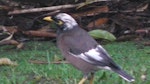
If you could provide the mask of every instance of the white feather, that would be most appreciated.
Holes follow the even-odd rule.
[[[65,13],[58,13],[60,14],[56,15],[56,18],[59,19],[65,23],[63,24],[67,27],[66,28],[70,29],[74,28],[74,26],[78,25],[74,18],[73,18],[69,15]]]
[[[79,57],[85,60],[90,63],[94,63],[88,59],[88,56],[87,56],[82,53],[79,55],[78,54]]]
[[[98,61],[104,60],[103,59],[100,55],[100,54],[97,50],[97,48],[93,49],[92,49],[87,52],[85,52],[85,55],[89,56],[89,57],[94,59]]]
[[[120,77],[129,82],[132,82],[136,80],[133,80],[135,79],[129,80],[121,75],[119,75]]]
[[[91,63],[95,63],[89,59],[92,59],[98,61],[102,61],[103,59],[100,55],[100,53],[98,51],[98,45],[96,48],[92,49],[89,50],[89,51],[82,53],[78,55],[72,54],[74,53],[69,52],[70,54],[76,57],[81,58],[86,61]]]
[[[107,66],[102,67],[98,66],[98,68],[102,69],[111,70],[111,68]]]

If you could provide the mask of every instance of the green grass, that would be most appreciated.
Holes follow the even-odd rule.
[[[29,42],[25,43],[25,48],[21,50],[14,49],[14,46],[9,46],[11,45],[5,46],[1,46],[0,49],[0,58],[5,57],[9,58],[14,61],[18,62],[18,66],[0,66],[0,84],[77,84],[78,82],[82,77],[82,73],[71,66],[72,65],[66,64],[50,64],[50,61],[51,62],[59,59],[63,59],[59,51],[56,47],[55,44],[47,41],[48,42]],[[149,84],[150,82],[150,54],[150,47],[136,45],[134,42],[121,42],[119,43],[116,42],[105,45],[103,45],[115,61],[125,70],[130,74],[134,76],[136,80],[133,84]],[[129,83],[120,78],[117,74],[107,71],[101,70],[96,73],[95,78],[95,84],[129,84]],[[47,64],[34,64],[29,62],[29,60],[30,60],[48,61],[49,63]],[[145,81],[141,79],[141,75],[144,75],[145,73],[147,80],[145,80]],[[88,84],[88,81],[85,83]]]

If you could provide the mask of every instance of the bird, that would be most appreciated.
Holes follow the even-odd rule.
[[[48,22],[54,22],[52,23],[56,24],[57,30],[57,34],[56,39],[58,48],[59,48],[61,53],[68,62],[80,71],[81,71],[83,75],[82,79],[77,83],[80,84],[84,84],[86,80],[90,79],[89,80],[89,84],[94,84],[94,76],[97,71],[102,69],[112,71],[118,74],[120,77],[129,82],[132,82],[136,80],[130,75],[123,70],[118,64],[114,62],[112,58],[104,48],[93,38],[89,35],[87,31],[80,27],[75,19],[70,15],[66,13],[60,13],[50,16],[46,16],[42,19]]]

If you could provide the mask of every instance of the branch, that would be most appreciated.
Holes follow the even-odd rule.
[[[45,37],[56,37],[56,34],[52,32],[48,32],[38,31],[29,30],[31,31],[23,31],[23,33],[27,35],[32,36]]]
[[[85,2],[77,4],[75,4],[64,5],[56,6],[48,7],[38,8],[26,9],[20,10],[16,10],[8,12],[8,15],[18,14],[29,13],[39,12],[48,11],[58,10],[63,9],[72,8],[80,6],[84,4],[90,4],[95,2],[106,1],[111,1],[109,0],[94,0],[92,1],[87,2],[89,3]]]
[[[30,63],[37,64],[48,64],[48,62],[46,61],[34,60],[29,60]],[[50,62],[50,64],[69,64],[69,62],[67,61],[53,61],[55,62]]]

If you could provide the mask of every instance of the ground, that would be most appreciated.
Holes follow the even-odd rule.
[[[25,44],[25,48],[21,50],[18,50],[14,48],[15,47],[10,45],[6,46],[1,46],[0,49],[0,58],[6,57],[18,63],[18,66],[10,66],[4,65],[6,66],[0,66],[0,83],[3,84],[77,84],[77,83],[82,77],[82,73],[74,68],[69,64],[61,63],[63,64],[52,64],[51,62],[59,60],[63,58],[54,43],[47,41],[40,42],[36,42],[32,41],[34,42],[26,42]],[[150,70],[149,72],[150,66],[149,67],[150,61],[149,62],[150,57],[150,47],[146,46],[140,45],[134,42],[112,42],[114,43],[109,43],[105,45],[103,45],[104,47],[109,53],[116,62],[125,70],[130,74],[134,76],[136,80],[134,84],[149,84],[150,80]],[[109,71],[107,71],[101,70],[96,73],[95,78],[95,84],[129,84],[118,76],[118,75]],[[35,60],[39,62],[48,62],[43,64],[37,64],[30,61],[35,61]],[[145,79],[141,78],[141,76],[147,78]]]

